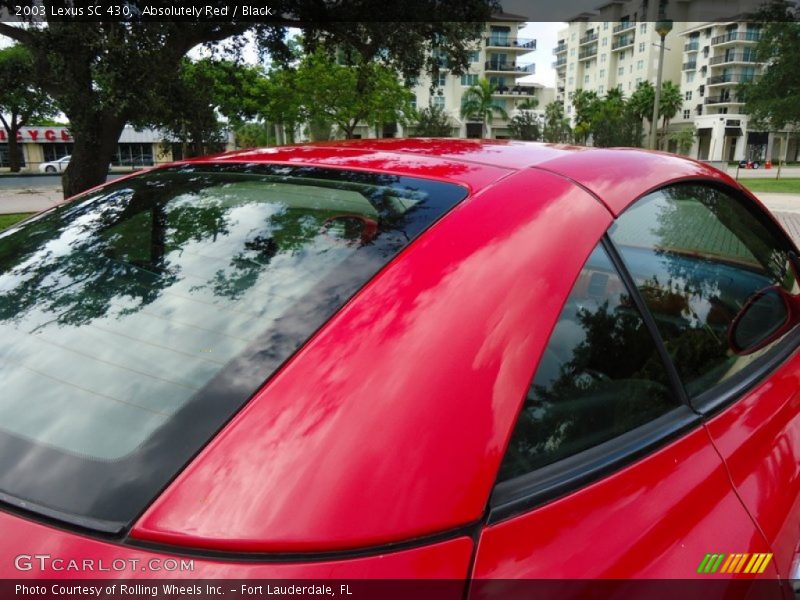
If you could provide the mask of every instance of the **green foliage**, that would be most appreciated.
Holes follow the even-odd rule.
[[[269,124],[264,122],[249,122],[239,124],[234,130],[235,142],[237,147],[242,148],[252,148],[269,146],[275,144],[275,136],[270,130],[271,128]]]
[[[537,115],[529,110],[525,110],[520,112],[511,119],[509,123],[509,128],[510,136],[514,139],[533,141],[537,141],[541,139],[542,135],[541,121]]]
[[[545,108],[545,115],[543,129],[543,138],[546,142],[555,143],[565,143],[570,141],[572,137],[572,133],[569,122],[569,119],[565,117],[562,104],[554,101],[548,104]]]
[[[676,143],[678,153],[684,155],[688,155],[694,143],[696,135],[696,130],[692,127],[673,132],[669,137],[670,140]]]
[[[495,115],[507,120],[508,116],[502,105],[496,102],[492,96],[496,89],[489,81],[484,78],[478,81],[478,83],[472,86],[462,95],[461,116],[464,118],[477,120],[483,123],[485,137],[491,137],[491,124]]]
[[[575,112],[574,121],[574,135],[576,143],[586,144],[589,136],[592,134],[592,128],[596,113],[599,109],[600,100],[596,92],[577,89],[572,98],[572,104]]]
[[[0,214],[0,231],[1,231],[30,216],[35,213],[14,213],[10,214]]]
[[[412,130],[414,137],[448,137],[452,135],[452,125],[448,116],[442,107],[438,106],[429,106],[418,111],[415,123]]]
[[[766,66],[762,76],[756,81],[741,83],[737,89],[737,96],[745,102],[745,109],[751,116],[752,122],[756,127],[771,130],[777,130],[800,126],[800,68],[800,25],[797,21],[800,15],[797,9],[791,8],[781,2],[774,2],[762,10],[757,19],[762,22],[761,37],[756,48],[756,53],[760,61],[764,61]]]
[[[34,56],[37,79],[68,119],[75,142],[72,160],[63,177],[64,195],[76,194],[105,180],[107,166],[126,123],[143,123],[162,120],[165,103],[169,102],[183,68],[182,59],[192,48],[204,44],[219,54],[225,52],[237,60],[251,33],[263,57],[268,54],[279,64],[286,65],[291,57],[285,23],[215,22],[144,22],[134,19],[124,22],[105,21],[90,23],[50,20],[42,27],[23,27],[0,22],[0,34],[23,44]],[[435,48],[445,54],[454,73],[466,70],[468,53],[493,11],[500,7],[496,0],[417,0],[396,4],[375,0],[354,0],[346,2],[319,2],[312,0],[279,0],[272,8],[295,25],[302,24],[308,49],[318,47],[331,54],[336,47],[359,56],[362,63],[380,63],[409,76],[439,69],[429,51]],[[273,113],[282,107],[286,114],[280,122],[291,124],[296,103],[283,101],[269,108]],[[437,14],[445,10],[452,21],[417,21],[408,15]],[[358,17],[367,14],[380,14],[381,22],[363,22]],[[125,5],[139,11],[148,3],[143,0],[131,0]],[[227,7],[225,0],[207,0],[211,8]]]
[[[662,132],[661,136],[663,141],[666,142],[667,136],[667,129],[670,121],[678,112],[682,108],[683,102],[683,96],[678,85],[671,81],[663,81],[659,101],[659,115],[662,120]]]
[[[57,112],[51,99],[35,82],[33,55],[23,46],[18,44],[0,50],[0,112],[0,121],[6,132],[9,143],[9,160],[12,173],[20,170],[20,158],[16,135],[20,128],[54,116]]]
[[[297,112],[306,121],[335,123],[347,139],[353,137],[356,126],[360,123],[376,124],[396,122],[407,123],[414,114],[412,103],[414,96],[400,81],[395,71],[376,62],[363,62],[355,58],[352,64],[341,64],[322,51],[318,50],[303,59],[294,72],[284,71],[291,89]]]

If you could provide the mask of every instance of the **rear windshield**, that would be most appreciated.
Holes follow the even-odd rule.
[[[382,174],[271,165],[208,165],[176,167],[149,173],[106,187],[0,235],[0,500],[87,527],[115,533],[131,523],[176,473],[286,360],[366,282],[412,240],[466,195],[465,189],[450,184]]]

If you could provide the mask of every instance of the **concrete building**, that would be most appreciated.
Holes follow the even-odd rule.
[[[597,13],[585,13],[578,15],[568,23],[568,27],[558,32],[558,42],[554,52],[556,59],[553,65],[557,74],[556,97],[558,101],[563,102],[565,114],[573,120],[574,114],[571,99],[576,90],[591,90],[602,96],[614,88],[619,88],[626,97],[635,90],[639,82],[648,80],[654,83],[656,79],[660,39],[654,27],[658,14],[658,3],[631,1],[627,2],[613,2],[599,7]],[[663,70],[663,79],[676,81],[680,79],[681,57],[680,52],[666,52]]]
[[[679,31],[680,42],[676,42],[683,50],[682,69],[680,82],[684,98],[683,110],[674,123],[674,128],[691,127],[696,128],[697,138],[690,155],[702,160],[721,161],[749,160],[754,161],[777,160],[782,157],[795,162],[798,157],[797,142],[785,132],[764,132],[752,127],[748,115],[743,113],[744,105],[735,92],[740,83],[755,80],[765,67],[757,58],[755,50],[760,37],[759,24],[734,22],[722,23],[700,23],[685,23]],[[783,146],[787,136],[790,140]]]
[[[471,54],[469,72],[463,75],[454,75],[448,68],[446,60],[442,59],[440,76],[433,86],[429,76],[420,77],[413,89],[416,96],[416,106],[421,109],[429,105],[441,106],[450,117],[453,137],[477,138],[484,136],[482,123],[463,118],[460,114],[463,94],[480,79],[485,78],[496,87],[495,100],[511,118],[517,113],[519,105],[528,99],[535,98],[539,103],[535,113],[542,113],[545,106],[554,99],[555,91],[540,84],[521,80],[535,74],[535,66],[527,56],[536,49],[536,41],[518,36],[525,25],[526,17],[500,12],[488,23],[480,43]],[[508,120],[495,117],[491,123],[490,138],[508,138]],[[401,127],[397,133],[404,134]]]

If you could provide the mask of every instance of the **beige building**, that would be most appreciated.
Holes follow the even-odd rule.
[[[788,160],[798,160],[798,146],[793,138],[784,148],[781,138],[787,139],[787,132],[768,132],[755,130],[743,110],[745,106],[736,93],[738,84],[756,79],[764,67],[756,55],[756,46],[760,38],[759,24],[740,22],[715,23],[685,23],[678,31],[683,54],[680,83],[684,98],[683,110],[674,123],[675,127],[695,127],[697,138],[690,155],[702,160],[721,161],[751,160],[762,163],[766,160],[778,160],[782,155]]]
[[[554,99],[555,89],[524,80],[535,73],[535,66],[528,55],[536,49],[536,41],[519,36],[526,23],[525,17],[506,13],[494,15],[492,22],[487,23],[483,38],[471,54],[469,72],[463,75],[455,75],[449,71],[446,60],[442,61],[440,74],[431,91],[431,78],[423,75],[414,87],[417,109],[432,105],[442,107],[450,117],[453,136],[476,138],[485,135],[481,123],[462,118],[460,113],[463,94],[480,79],[486,78],[497,88],[494,98],[511,119],[518,111],[518,106],[530,98],[535,98],[538,102],[536,113],[542,113],[545,106]],[[494,117],[487,137],[502,138],[508,137],[508,120]]]
[[[558,43],[554,51],[556,59],[553,65],[557,76],[557,99],[564,103],[564,112],[572,119],[574,115],[571,99],[576,90],[591,90],[602,96],[615,87],[628,96],[635,90],[639,82],[648,80],[655,83],[658,66],[658,58],[660,39],[654,28],[658,13],[658,3],[632,2],[613,2],[600,7],[596,14],[582,14],[575,17],[558,35]],[[678,81],[680,76],[681,52],[671,49],[665,53],[663,80]]]

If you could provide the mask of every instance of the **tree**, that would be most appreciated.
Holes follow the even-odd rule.
[[[608,92],[604,98],[595,100],[592,108],[590,128],[593,138],[594,145],[600,147],[637,146],[642,139],[637,137],[638,133],[636,125],[637,121],[641,126],[641,121],[626,101],[619,89],[614,88]]]
[[[565,117],[562,104],[558,102],[551,102],[545,108],[545,113],[543,129],[543,137],[545,141],[552,143],[562,143],[569,142],[571,138],[571,131],[569,123],[569,119]]]
[[[541,139],[541,123],[539,117],[530,110],[522,110],[509,121],[509,130],[511,138],[520,140],[537,141]]]
[[[659,115],[662,120],[662,139],[666,145],[667,133],[667,129],[670,121],[679,111],[682,108],[684,99],[679,86],[671,81],[664,81],[662,84],[659,106]]]
[[[781,2],[774,2],[759,13],[759,19],[762,23],[760,38],[756,47],[757,59],[766,63],[760,79],[741,83],[736,91],[739,99],[745,102],[745,108],[753,123],[765,129],[776,131],[788,127],[797,128],[800,124],[800,104],[797,100],[800,89],[800,25],[797,21],[800,16],[800,12]]]
[[[35,84],[33,74],[33,58],[26,48],[19,44],[0,50],[0,120],[7,134],[10,170],[17,173],[20,169],[20,151],[16,135],[23,126],[54,116],[57,112],[51,100],[45,92]]]
[[[685,155],[688,155],[696,138],[696,132],[694,128],[685,128],[672,133],[668,138],[676,144],[678,153]]]
[[[415,124],[413,127],[413,135],[416,137],[448,137],[452,135],[452,125],[449,117],[442,107],[434,105],[418,110]]]
[[[209,21],[179,22],[148,21],[141,10],[150,4],[142,0],[130,0],[124,4],[138,15],[126,21],[84,23],[51,19],[36,27],[22,27],[0,22],[0,34],[23,44],[33,55],[37,81],[67,117],[75,141],[70,164],[63,178],[64,195],[76,194],[105,180],[108,165],[125,124],[146,122],[153,117],[153,109],[169,98],[174,82],[180,75],[182,59],[195,46],[228,40],[233,52],[240,51],[246,40],[242,35],[250,30],[262,51],[270,53],[276,61],[287,61],[286,26],[303,26],[306,40],[313,46],[354,49],[408,75],[433,66],[428,53],[434,46],[447,54],[453,71],[466,69],[471,43],[480,36],[483,24],[498,6],[493,0],[415,0],[397,5],[377,0],[356,0],[348,3],[320,2],[313,0],[281,0],[270,6],[282,19],[267,23]],[[408,18],[409,14],[447,14],[449,19],[425,22]],[[359,22],[358,14],[380,14],[384,22]],[[207,0],[210,8],[228,8],[224,0]],[[14,11],[10,0],[0,0],[0,9]],[[32,0],[24,0],[15,4],[32,4]],[[49,8],[50,0],[43,2]]]
[[[598,109],[599,98],[595,91],[578,89],[574,93],[572,100],[572,104],[575,112],[574,119],[574,135],[576,143],[586,144],[591,133],[595,113]]]
[[[497,88],[484,78],[480,80],[466,91],[462,97],[461,114],[462,118],[472,119],[481,121],[484,129],[485,137],[491,137],[491,125],[494,115],[506,120],[508,116],[503,106],[496,102],[492,96]]]
[[[628,100],[628,105],[632,114],[635,115],[637,132],[636,137],[641,142],[645,131],[642,125],[643,120],[646,124],[649,133],[655,99],[655,89],[653,85],[650,81],[645,80],[638,83],[635,91],[633,92]]]
[[[270,124],[266,122],[248,122],[237,125],[234,132],[236,146],[240,148],[252,148],[269,146],[275,143],[274,135],[270,131]]]
[[[347,140],[353,138],[356,126],[360,123],[370,124],[396,122],[407,122],[413,114],[412,102],[414,94],[401,83],[395,71],[375,62],[366,63],[356,60],[354,64],[341,64],[321,50],[317,50],[303,59],[291,79],[305,119],[311,121],[326,121],[336,124]]]

